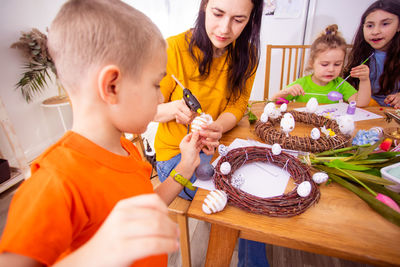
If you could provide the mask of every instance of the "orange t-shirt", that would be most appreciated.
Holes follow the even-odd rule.
[[[129,156],[120,156],[108,151],[76,133],[68,131],[59,141],[44,152],[31,166],[32,175],[18,189],[11,203],[6,226],[0,244],[0,252],[10,252],[30,257],[46,265],[50,265],[78,248],[91,238],[101,225],[119,200],[146,193],[154,192],[149,178],[151,170],[150,165],[142,161],[139,153],[134,145],[126,139],[121,138],[121,143],[125,150],[129,152]],[[167,255],[160,255],[146,258],[135,262],[132,266],[167,266]]]

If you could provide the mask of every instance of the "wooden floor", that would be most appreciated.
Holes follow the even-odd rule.
[[[329,257],[276,246],[267,245],[267,255],[271,267],[281,267],[285,266],[295,267],[299,266],[306,267],[316,266],[321,267],[365,267],[369,265],[347,261],[336,258]],[[190,218],[189,219],[190,243],[191,248],[192,266],[195,267],[199,267],[204,266],[208,243],[208,239],[210,228],[210,224],[205,222]],[[10,202],[17,186],[15,186],[0,194],[0,233],[2,232],[4,227]],[[179,251],[169,255],[168,267],[181,267],[181,259]],[[237,266],[238,254],[237,248],[236,246],[231,262],[231,266]],[[158,178],[157,177],[152,179],[153,184],[159,183]]]

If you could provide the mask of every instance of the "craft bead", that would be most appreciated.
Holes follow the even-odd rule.
[[[311,183],[307,181],[303,181],[305,182],[300,183],[297,188],[297,192],[299,196],[303,197],[307,197],[310,194],[311,190],[312,186],[311,188]]]
[[[329,177],[327,173],[323,172],[319,172],[315,173],[312,177],[313,181],[317,183],[318,184],[319,184],[323,183],[327,181]]]
[[[274,144],[271,149],[273,154],[276,155],[282,154],[281,153],[282,149],[280,145],[278,144]]]
[[[224,191],[220,190],[214,190],[209,193],[204,200],[202,207],[203,212],[207,213],[205,214],[210,214],[218,212],[223,210],[227,203],[227,195]]]
[[[231,166],[229,162],[223,162],[220,166],[220,170],[223,175],[225,175],[229,174],[231,170]]]
[[[228,152],[228,147],[224,146],[226,145],[220,144],[218,147],[218,152],[220,156],[226,156]]]

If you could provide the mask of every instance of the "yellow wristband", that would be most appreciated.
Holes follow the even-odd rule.
[[[194,192],[195,188],[189,180],[185,178],[181,175],[179,173],[178,174],[174,168],[169,175],[176,181],[185,187],[186,187]]]

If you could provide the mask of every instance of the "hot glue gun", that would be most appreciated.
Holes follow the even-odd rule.
[[[171,75],[172,77],[183,90],[183,98],[186,104],[192,111],[196,112],[201,115],[203,112],[200,104],[196,97],[192,94],[190,90],[184,87],[174,75]]]

